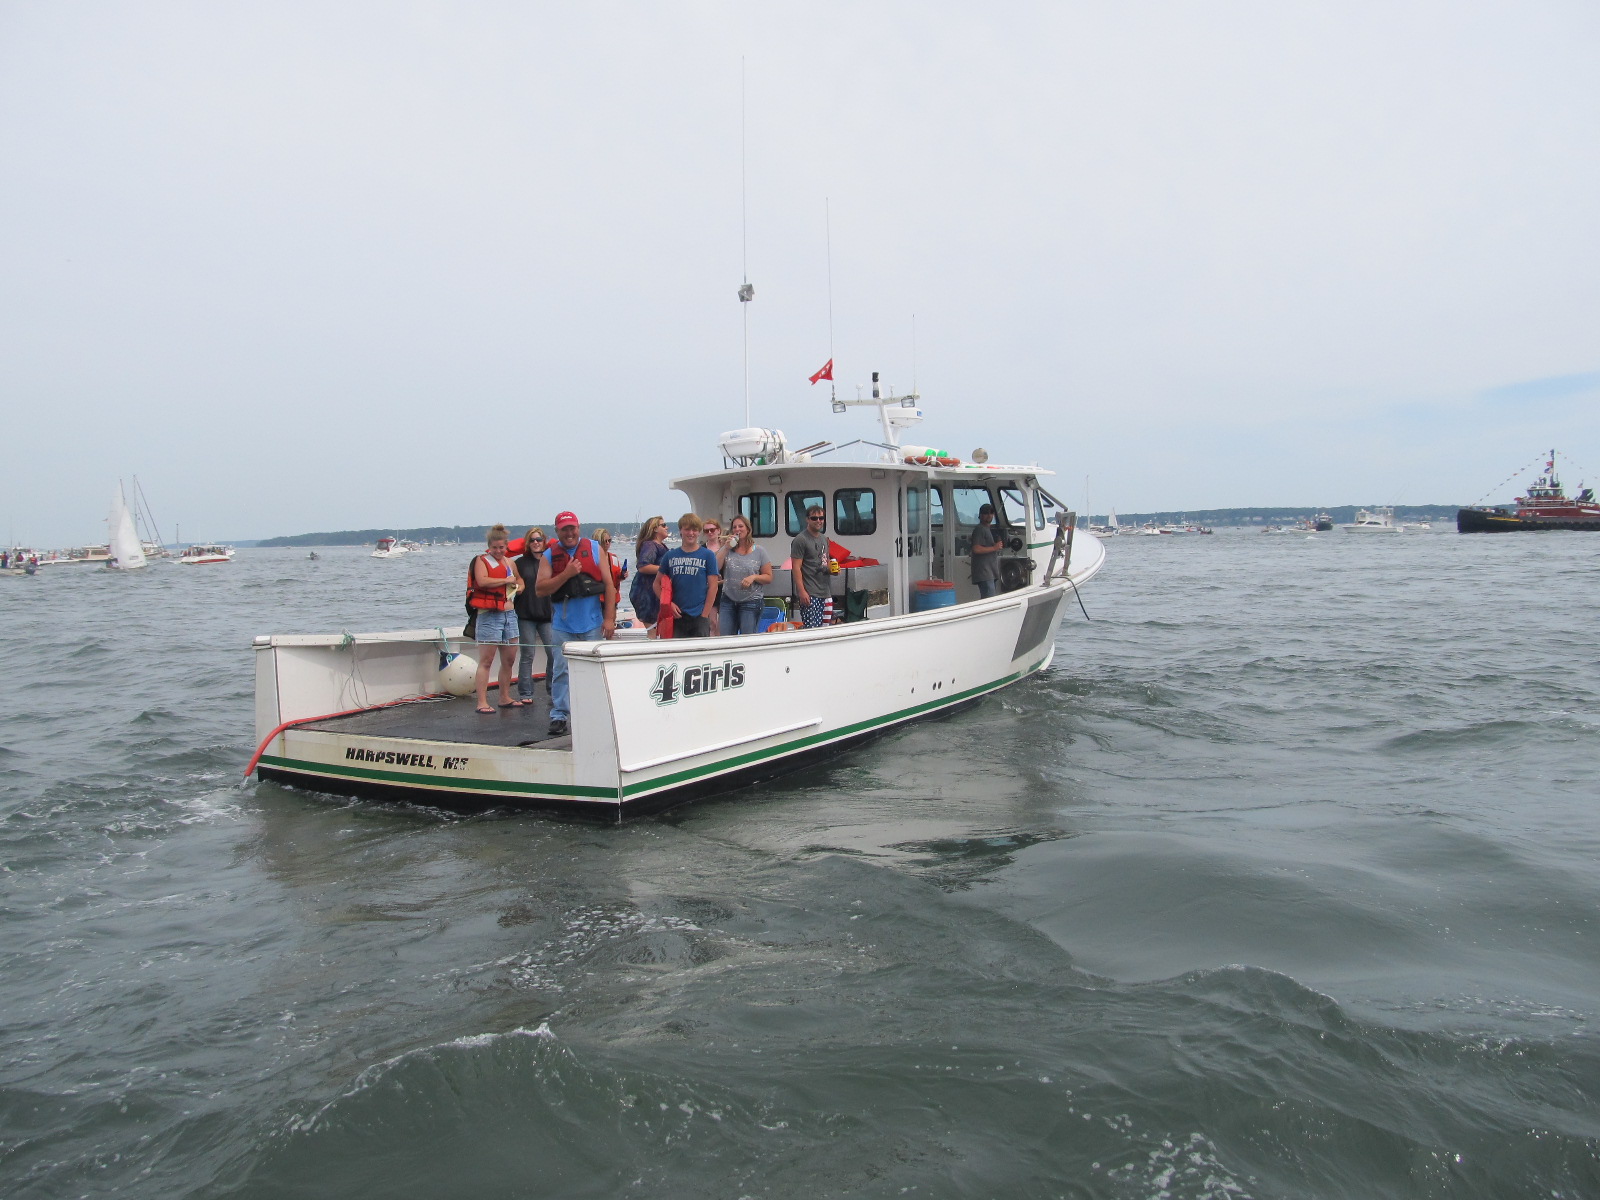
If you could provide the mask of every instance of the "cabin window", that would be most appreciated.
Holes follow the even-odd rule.
[[[928,495],[929,499],[930,523],[931,528],[936,531],[942,531],[944,527],[944,499],[942,490],[938,485],[930,486]]]
[[[1034,526],[1036,530],[1046,530],[1047,524],[1043,504],[1043,492],[1036,487],[1034,491]]]
[[[973,527],[979,524],[979,510],[982,505],[993,503],[987,487],[968,485],[955,485],[953,489],[953,500],[958,525],[962,527]]]
[[[1008,486],[999,489],[1001,515],[1006,526],[1016,528],[1025,528],[1027,523],[1027,508],[1025,499],[1020,489]]]
[[[1035,493],[1038,501],[1036,508],[1041,529],[1045,528],[1054,521],[1058,510],[1065,507],[1041,488]]]
[[[786,494],[786,530],[791,537],[807,530],[806,510],[813,506],[825,507],[826,498],[824,493],[815,491],[794,491]]]
[[[869,488],[845,488],[834,491],[834,533],[839,536],[862,536],[875,534],[877,527],[874,490]]]
[[[741,496],[739,500],[739,511],[750,524],[753,538],[767,538],[775,536],[777,532],[777,497],[775,493],[754,493]]]

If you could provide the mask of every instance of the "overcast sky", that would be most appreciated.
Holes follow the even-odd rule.
[[[793,445],[871,432],[864,413],[835,416],[806,378],[829,357],[825,202],[831,205],[835,359],[843,393],[878,368],[897,387],[911,384],[913,319],[927,443],[1053,467],[1063,499],[1126,511],[1235,505],[1470,502],[1551,444],[1600,470],[1600,10],[1592,1],[1534,2],[889,4],[79,3],[0,2],[0,531],[45,546],[99,540],[116,479],[138,474],[169,536],[244,538],[337,528],[544,520],[571,506],[587,520],[682,510],[666,479],[717,465],[716,434],[741,425],[740,62],[746,60],[751,361],[755,422],[785,429]]]

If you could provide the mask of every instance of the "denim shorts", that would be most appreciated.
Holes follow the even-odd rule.
[[[517,616],[513,608],[504,611],[486,610],[479,610],[475,630],[475,640],[480,644],[518,644],[520,634]]]

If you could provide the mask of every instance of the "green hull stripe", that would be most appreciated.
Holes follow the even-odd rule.
[[[618,798],[617,789],[575,785],[543,784],[461,778],[449,778],[326,763],[262,755],[260,765],[313,774],[336,775],[437,788],[484,792],[509,792],[565,798],[593,798],[615,802]]]
[[[632,786],[623,786],[623,798],[629,799],[706,776],[721,773],[765,759],[779,757],[831,741],[841,739],[885,725],[900,722],[942,707],[947,707],[1012,683],[1031,672],[1018,671],[984,685],[962,691],[940,699],[912,706],[884,716],[865,720],[824,732],[799,738],[774,746],[651,779]]]
[[[340,775],[379,781],[486,793],[501,792],[569,799],[626,800],[765,760],[780,757],[948,707],[1008,685],[1037,670],[1037,666],[1026,671],[1014,672],[995,681],[878,717],[658,777],[619,790],[587,786],[525,783],[458,778],[447,778],[262,755],[260,765],[311,774]]]

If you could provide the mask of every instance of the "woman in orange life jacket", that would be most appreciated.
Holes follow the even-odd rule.
[[[497,652],[500,657],[499,684],[499,708],[513,707],[520,703],[513,695],[513,675],[520,635],[513,603],[521,579],[508,552],[508,532],[503,524],[496,524],[486,531],[487,552],[475,557],[469,575],[468,604],[477,611],[474,636],[479,644],[479,663],[475,681],[478,713],[493,715],[495,709],[488,704],[487,692],[490,672]]]

